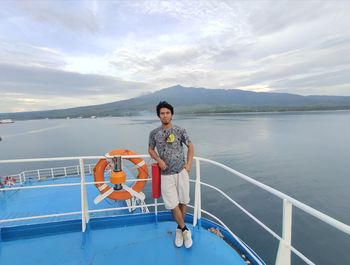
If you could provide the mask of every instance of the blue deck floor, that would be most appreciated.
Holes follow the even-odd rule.
[[[85,238],[85,243],[81,232],[74,232],[30,238],[6,241],[0,242],[0,265],[10,265],[25,264],[29,265],[78,264],[92,264],[96,265],[105,264],[198,264],[204,265],[209,264],[228,264],[232,265],[241,264],[246,264],[238,254],[222,239],[203,228],[193,230],[193,245],[191,249],[181,248],[176,248],[173,242],[174,238],[175,222],[159,222],[125,227],[119,227],[104,229],[90,229]]]

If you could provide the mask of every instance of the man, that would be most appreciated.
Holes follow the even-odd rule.
[[[189,192],[189,171],[191,170],[194,152],[194,148],[187,134],[185,129],[172,124],[172,119],[174,112],[173,108],[169,103],[162,101],[157,106],[157,116],[160,118],[161,126],[151,131],[149,137],[149,146],[148,151],[151,157],[158,162],[158,164],[161,169],[161,191],[163,200],[166,208],[172,210],[173,217],[178,225],[176,230],[175,245],[180,248],[183,244],[187,248],[192,247],[192,239],[190,230],[186,226],[184,221],[187,209],[187,205],[190,201]],[[185,157],[183,144],[187,145],[187,160]]]

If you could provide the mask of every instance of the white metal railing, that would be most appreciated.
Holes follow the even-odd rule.
[[[4,176],[0,176],[0,183],[3,182],[8,177],[14,178],[17,184],[21,184],[25,183],[28,179],[32,180],[35,179],[39,180],[51,178],[55,178],[80,175],[80,166],[78,165],[73,165],[71,166],[59,167],[49,168],[30,170],[23,171],[17,174],[13,174]],[[92,171],[94,164],[88,164],[84,166],[84,172],[90,174],[92,173]]]
[[[310,207],[287,195],[264,184],[252,178],[218,162],[203,158],[196,158],[196,160],[206,162],[217,166],[224,169],[229,172],[270,193],[278,197],[283,200],[283,209],[282,232],[282,238],[275,233],[258,219],[246,210],[222,191],[215,187],[201,182],[202,185],[210,186],[211,188],[215,189],[222,194],[251,218],[272,235],[280,241],[275,264],[278,265],[291,265],[291,251],[308,264],[315,264],[297,250],[291,245],[292,227],[292,206],[294,206],[337,229],[349,235],[350,235],[350,226],[343,223]]]
[[[280,243],[275,265],[289,265],[291,261],[291,251],[303,260],[308,264],[315,264],[297,250],[291,245],[292,227],[292,206],[296,207],[337,229],[349,235],[350,235],[350,226],[338,221],[333,218],[322,213],[302,203],[283,193],[255,180],[250,177],[220,163],[205,158],[195,157],[196,170],[195,189],[195,201],[194,205],[190,205],[194,212],[193,225],[194,227],[201,224],[201,214],[204,213],[213,218],[226,228],[229,233],[238,240],[241,241],[220,219],[204,210],[201,205],[201,185],[209,187],[220,193],[233,204],[245,213],[273,236],[278,239]],[[214,186],[201,182],[200,177],[200,161],[215,165],[278,197],[283,200],[282,238],[279,236],[252,214],[222,191]],[[36,159],[4,160],[0,160],[0,163],[9,163],[53,161],[65,161],[78,160],[81,174],[81,182],[79,183],[50,185],[25,187],[1,188],[0,191],[21,189],[81,185],[81,211],[38,216],[17,218],[0,220],[0,223],[25,220],[81,214],[82,224],[82,231],[86,231],[86,225],[89,221],[89,213],[102,212],[125,209],[130,207],[121,207],[93,210],[89,210],[87,202],[86,185],[97,184],[94,182],[85,182],[85,172],[84,159],[95,159],[106,158],[102,156],[89,156],[87,157],[42,158]],[[155,208],[155,213],[157,216],[157,206],[164,205],[156,200],[153,204],[146,204],[146,206],[150,206]],[[140,157],[145,158],[150,157],[147,155],[133,155],[129,156],[122,156],[122,158],[133,158]],[[140,205],[134,208],[140,208],[144,206]],[[132,181],[145,181],[143,180],[129,180]],[[246,251],[251,252],[249,248],[246,248]],[[241,245],[245,248],[245,243]],[[257,261],[258,265],[261,262]]]

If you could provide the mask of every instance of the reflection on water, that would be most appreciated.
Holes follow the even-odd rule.
[[[33,130],[29,130],[22,132],[14,134],[4,135],[3,136],[4,139],[15,137],[22,136],[30,134],[40,133],[44,132],[48,130],[53,130],[58,128],[62,128],[65,126],[63,125],[58,125],[56,126],[50,127],[38,129]]]
[[[174,123],[186,128],[195,146],[196,156],[211,158],[225,164],[285,193],[345,223],[350,224],[350,195],[348,191],[350,184],[349,152],[350,144],[348,137],[350,133],[350,111],[338,112],[253,114],[218,115],[214,116],[175,116]],[[149,131],[160,125],[156,116],[106,118],[96,119],[20,121],[4,126],[0,125],[0,135],[3,139],[0,143],[0,159],[89,155],[101,155],[112,149],[130,149],[143,154],[147,153]],[[293,221],[293,244],[308,256],[317,264],[350,264],[350,255],[347,250],[350,245],[350,239],[300,212],[295,209]],[[272,196],[221,170],[203,165],[202,172],[204,181],[216,184],[279,234],[281,229],[281,202]],[[277,247],[276,241],[269,235],[263,231],[247,217],[217,194],[203,188],[203,205],[227,221],[241,237],[254,247],[258,253],[262,253],[268,264],[273,262]],[[0,164],[0,175],[18,172],[27,165],[21,164],[15,168]],[[217,207],[218,200],[222,206],[219,213]],[[292,264],[304,264],[295,259]],[[321,243],[328,240],[327,244]]]

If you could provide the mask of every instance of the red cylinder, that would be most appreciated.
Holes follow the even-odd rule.
[[[159,166],[157,163],[153,163],[152,166],[152,197],[155,199],[160,198],[161,192],[161,171]]]

